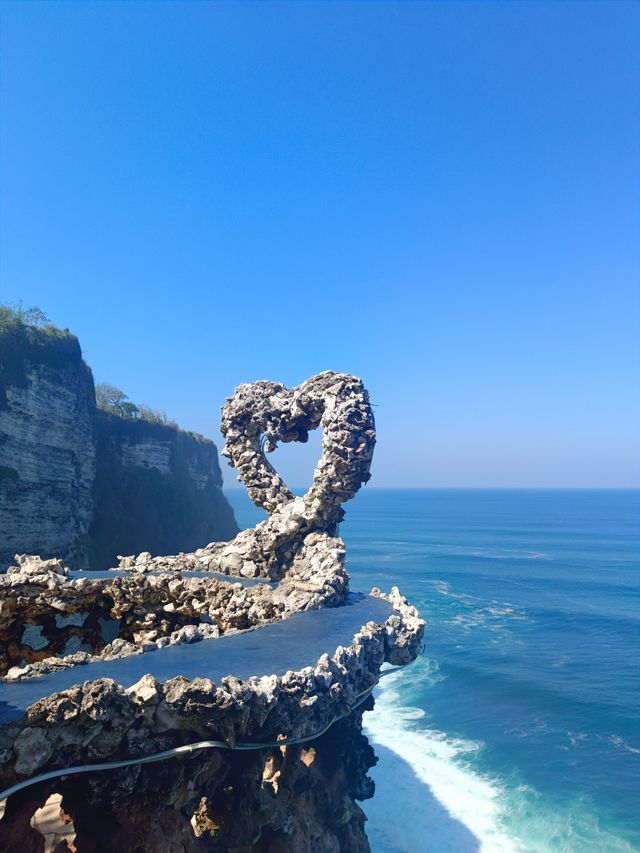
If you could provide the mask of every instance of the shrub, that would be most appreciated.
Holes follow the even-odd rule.
[[[75,361],[81,361],[81,351],[77,338],[67,329],[61,329],[50,323],[42,310],[38,307],[24,308],[21,302],[16,305],[0,304],[0,409],[6,407],[7,401],[6,391],[10,386],[25,387],[27,382],[26,369],[27,362],[46,365],[55,368],[62,368]]]
[[[96,404],[98,408],[127,420],[140,420],[169,427],[173,429],[179,429],[178,424],[168,418],[166,412],[154,409],[144,405],[138,405],[130,401],[126,393],[114,386],[107,383],[102,383],[96,386]]]

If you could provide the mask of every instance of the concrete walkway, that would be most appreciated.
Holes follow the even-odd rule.
[[[143,675],[149,673],[161,682],[181,674],[190,679],[206,676],[217,682],[228,674],[245,680],[251,676],[282,675],[289,670],[298,670],[314,664],[324,652],[332,654],[339,645],[351,645],[354,635],[369,621],[383,623],[393,611],[391,605],[383,599],[351,593],[343,606],[294,614],[289,619],[241,633],[191,644],[182,644],[118,660],[99,662],[74,667],[31,680],[11,683],[0,682],[0,724],[21,717],[27,708],[39,699],[86,681],[105,677],[112,678],[126,688],[137,682]]]

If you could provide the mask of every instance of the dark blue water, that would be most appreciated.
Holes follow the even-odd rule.
[[[390,677],[367,724],[382,760],[374,773],[380,794],[366,807],[371,845],[379,852],[429,850],[640,851],[640,491],[449,490],[364,490],[350,503],[340,532],[345,540],[353,589],[398,585],[428,620],[425,657],[402,675]],[[251,525],[260,517],[240,490],[229,491],[241,527]],[[413,820],[401,818],[409,806]]]

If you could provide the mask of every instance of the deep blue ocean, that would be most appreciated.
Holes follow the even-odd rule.
[[[640,491],[619,490],[400,490],[365,488],[345,508],[347,515],[339,530],[347,545],[348,567],[355,591],[397,585],[428,621],[424,655],[408,668],[381,681],[374,712],[365,715],[365,728],[380,760],[371,773],[377,785],[377,797],[362,804],[369,818],[367,830],[374,853],[420,853],[424,851],[552,851],[559,853],[640,851]],[[228,490],[240,527],[251,526],[264,515],[253,507],[243,490]]]

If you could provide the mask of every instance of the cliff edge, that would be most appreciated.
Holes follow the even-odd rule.
[[[16,553],[37,553],[46,557],[59,556],[75,568],[106,568],[117,563],[116,555],[150,550],[156,552],[188,550],[213,539],[229,539],[238,532],[233,513],[222,492],[222,480],[215,443],[168,425],[126,420],[97,409],[93,376],[82,355],[78,338],[49,324],[39,327],[27,325],[6,308],[0,314],[0,568],[9,564]]]
[[[0,581],[0,847],[12,853],[43,853],[45,840],[38,824],[40,808],[61,810],[66,828],[54,851],[163,853],[207,851],[243,853],[367,853],[366,816],[356,801],[371,798],[375,787],[366,772],[377,760],[362,730],[362,713],[373,706],[372,692],[382,675],[411,663],[420,654],[425,622],[394,586],[389,593],[351,593],[344,564],[346,548],[337,531],[345,503],[368,481],[376,435],[369,395],[358,377],[326,371],[292,389],[267,380],[239,386],[223,407],[224,451],[256,505],[267,509],[268,518],[227,542],[212,542],[194,552],[152,557],[150,553],[124,557],[118,569],[92,576],[70,572],[60,560],[21,556]],[[323,430],[322,453],[307,494],[296,498],[265,456],[281,442],[304,441],[311,429]]]
[[[169,553],[193,550],[205,542],[229,539],[238,532],[233,512],[222,492],[222,478],[215,444],[199,435],[182,431],[171,426],[138,420],[126,420],[96,409],[95,420],[96,474],[93,493],[95,510],[89,533],[93,550],[92,563],[100,567],[117,565],[117,554],[131,554],[146,551]]]

